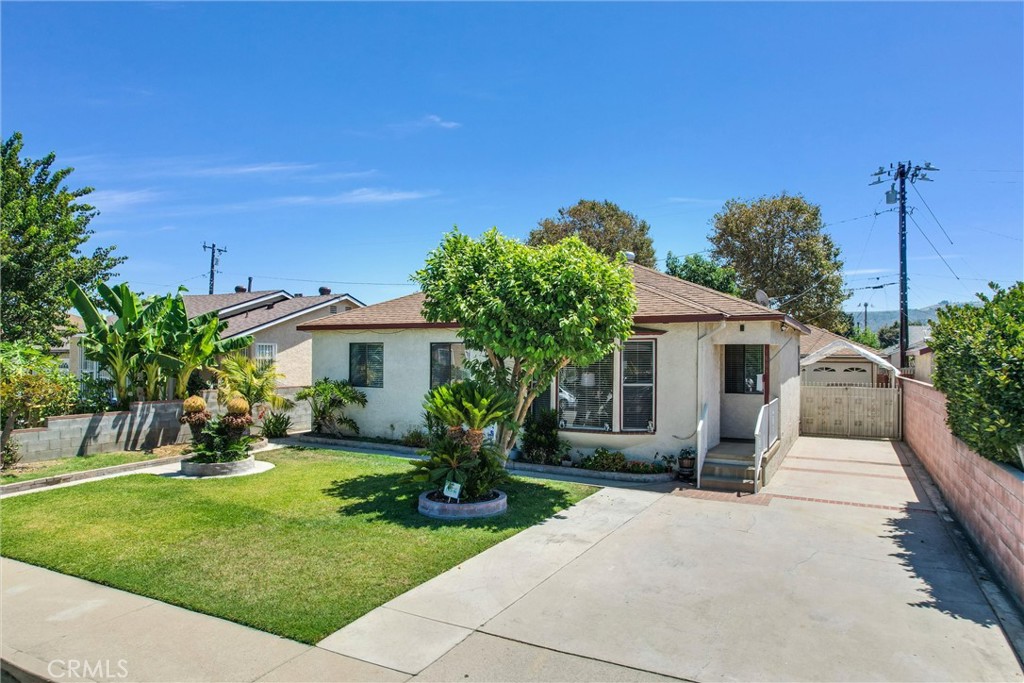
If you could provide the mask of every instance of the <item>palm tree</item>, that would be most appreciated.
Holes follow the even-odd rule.
[[[165,344],[182,363],[175,376],[175,398],[185,399],[188,394],[188,381],[194,371],[208,369],[212,369],[217,358],[234,351],[239,351],[250,346],[254,340],[252,336],[238,337],[224,340],[219,337],[228,324],[219,320],[216,312],[211,312],[189,320],[183,299],[180,294],[171,300],[165,317]]]
[[[296,399],[307,400],[311,408],[313,432],[338,435],[345,426],[359,435],[359,427],[355,420],[344,413],[344,408],[351,404],[365,406],[367,402],[367,395],[346,381],[324,378],[316,381],[311,387],[304,388],[296,395]]]
[[[257,406],[266,405],[273,409],[280,410],[292,408],[293,402],[277,393],[277,380],[284,376],[277,372],[275,364],[258,364],[247,356],[237,351],[223,356],[219,362],[219,366],[215,371],[218,378],[218,403],[224,405],[233,397],[240,396],[246,399],[251,407],[251,411],[255,413]]]

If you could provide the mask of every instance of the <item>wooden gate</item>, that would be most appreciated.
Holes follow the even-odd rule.
[[[890,387],[839,386],[801,384],[801,434],[810,435],[900,439],[901,435],[900,405],[900,386]]]

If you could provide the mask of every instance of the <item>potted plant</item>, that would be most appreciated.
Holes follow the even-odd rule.
[[[182,424],[188,424],[192,437],[194,443],[200,440],[203,431],[206,425],[211,419],[211,415],[207,409],[207,405],[202,397],[195,395],[189,397],[183,401],[183,413],[179,420]]]
[[[685,481],[693,479],[695,472],[697,453],[696,449],[690,446],[687,446],[680,449],[678,460],[679,464],[678,477]]]
[[[190,458],[181,462],[181,473],[187,476],[220,476],[245,472],[254,469],[255,461],[248,448],[253,438],[245,433],[252,419],[247,413],[247,401],[245,415],[231,414],[220,417],[213,417],[206,425],[199,439],[193,442],[193,453]]]

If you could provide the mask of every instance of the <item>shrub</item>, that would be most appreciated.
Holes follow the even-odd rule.
[[[252,439],[247,435],[240,433],[237,428],[233,427],[227,417],[221,418],[213,417],[202,432],[202,438],[195,441],[193,447],[192,461],[203,463],[230,462],[245,459],[248,455],[248,447]],[[251,420],[250,416],[245,415]]]
[[[464,425],[468,432],[463,436],[472,451],[477,453],[483,442],[483,431],[487,426],[506,422],[510,415],[513,402],[505,392],[490,384],[474,380],[466,380],[439,386],[427,393],[424,400],[424,410],[446,425],[454,438],[458,438]]]
[[[79,382],[79,388],[77,401],[73,409],[76,414],[98,413],[110,410],[116,406],[116,401],[113,394],[113,382],[108,379],[94,378],[90,376],[83,376]]]
[[[41,426],[47,417],[66,414],[74,407],[78,390],[76,378],[60,370],[57,359],[53,356],[22,342],[1,342],[0,347],[0,421],[2,425],[2,435],[0,439],[0,453],[6,453],[10,448],[10,434],[17,428]]]
[[[227,414],[236,416],[248,414],[250,410],[250,404],[246,399],[240,396],[236,396],[227,402]]]
[[[597,448],[593,454],[583,458],[578,466],[584,469],[611,472],[620,472],[625,470],[627,462],[626,456],[621,451],[611,451],[605,448]]]
[[[205,411],[207,408],[206,402],[202,397],[193,395],[187,398],[183,401],[183,413],[197,413]]]
[[[471,502],[485,498],[509,476],[504,468],[504,459],[502,451],[493,443],[483,444],[478,453],[472,452],[469,446],[460,440],[446,436],[441,439],[435,440],[427,450],[428,460],[411,460],[412,470],[411,475],[414,481],[427,482],[440,491],[448,481],[462,484],[461,502]]]
[[[6,470],[15,465],[21,460],[20,445],[12,439],[4,445],[0,454],[0,469]]]
[[[570,452],[571,446],[568,441],[559,436],[559,421],[557,411],[548,409],[537,411],[526,419],[522,439],[522,458],[528,462],[539,464],[557,465]]]
[[[352,386],[348,381],[325,378],[317,380],[313,385],[298,392],[295,397],[300,400],[307,400],[311,406],[313,431],[324,435],[340,435],[343,427],[359,435],[359,427],[355,420],[345,414],[344,409],[350,405],[366,406],[367,400],[366,394]]]
[[[268,438],[277,438],[286,437],[293,420],[285,413],[272,411],[264,417],[261,430],[262,436]]]
[[[429,445],[431,441],[431,435],[425,430],[421,428],[417,428],[411,430],[404,435],[401,440],[402,445],[418,448],[423,448]]]
[[[933,382],[947,397],[947,422],[952,432],[983,457],[1024,468],[1016,447],[1024,444],[1024,283],[1019,282],[1007,290],[992,284],[993,296],[979,295],[982,306],[962,305],[948,306],[938,310],[930,344],[935,354]]]

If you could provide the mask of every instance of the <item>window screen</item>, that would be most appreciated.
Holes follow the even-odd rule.
[[[359,387],[380,388],[384,387],[384,343],[351,343],[350,348],[350,364],[349,379],[352,385]]]
[[[463,366],[465,358],[465,347],[463,343],[430,343],[430,388],[432,389],[438,386],[463,379]]]
[[[621,430],[626,431],[653,431],[654,427],[655,350],[655,343],[651,341],[626,342],[621,353],[622,363],[622,399],[623,405]]]
[[[613,400],[613,354],[609,354],[598,362],[588,366],[578,366],[570,365],[559,371],[557,402],[560,426],[563,428],[608,431],[612,430]]]
[[[764,347],[760,345],[725,345],[725,393],[754,394],[763,393],[764,353]]]
[[[264,368],[276,362],[277,345],[273,343],[256,343],[254,349],[254,360],[258,367]]]

